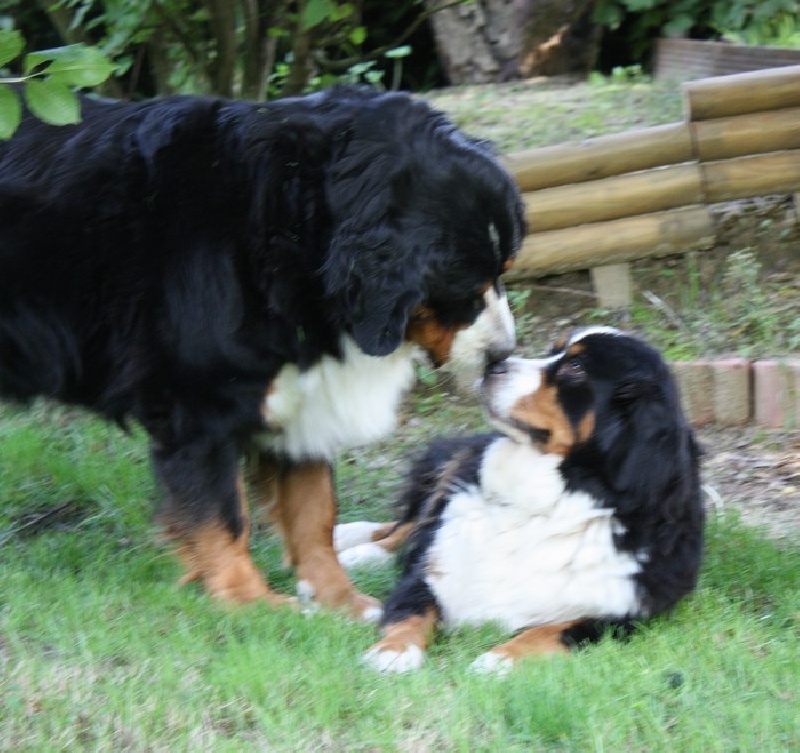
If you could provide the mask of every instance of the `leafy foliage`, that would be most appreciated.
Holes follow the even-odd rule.
[[[800,17],[796,0],[765,0],[755,3],[750,0],[599,0],[595,8],[595,20],[602,25],[611,29],[619,28],[623,21],[633,19],[632,34],[640,40],[656,34],[673,35],[690,34],[695,30],[703,30],[705,36],[714,35],[752,44],[773,44],[800,45]]]
[[[54,125],[64,125],[78,122],[80,118],[79,104],[74,91],[75,87],[92,87],[102,83],[114,72],[114,66],[101,51],[83,44],[75,44],[26,54],[22,59],[22,74],[17,76],[0,78],[0,139],[9,139],[15,131],[21,119],[21,95],[32,113],[44,121]],[[0,29],[0,69],[20,57],[24,48],[24,40],[20,31]],[[9,84],[17,84],[14,89]]]
[[[116,96],[143,97],[173,93],[202,93],[259,100],[277,96],[294,95],[328,85],[336,81],[365,78],[376,83],[384,72],[375,69],[375,61],[401,46],[432,12],[467,0],[438,0],[427,7],[419,0],[402,0],[401,5],[411,10],[405,25],[370,48],[365,45],[370,36],[363,20],[366,4],[389,0],[282,0],[248,0],[240,3],[221,0],[141,0],[133,4],[122,0],[63,0],[53,3],[40,3],[39,11],[20,0],[0,0],[0,12],[5,11],[30,39],[38,40],[55,30],[63,41],[92,45],[117,62],[121,78],[104,93]],[[401,64],[393,58],[382,68],[397,72]]]

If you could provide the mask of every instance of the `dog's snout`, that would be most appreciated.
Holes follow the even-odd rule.
[[[487,367],[495,363],[503,362],[513,354],[516,342],[510,338],[508,343],[498,344],[493,344],[486,352],[485,358]]]
[[[492,360],[487,360],[485,371],[485,376],[504,374],[508,372],[508,354],[501,358]]]

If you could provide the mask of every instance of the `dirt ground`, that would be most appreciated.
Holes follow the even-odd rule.
[[[705,428],[698,430],[698,438],[703,449],[703,483],[709,508],[718,510],[734,509],[739,511],[744,522],[765,528],[772,538],[794,543],[800,542],[800,431],[781,431],[751,427],[743,429],[721,429]]]

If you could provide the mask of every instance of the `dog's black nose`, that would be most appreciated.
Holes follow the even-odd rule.
[[[507,356],[502,357],[504,358],[488,361],[485,369],[485,376],[501,374],[507,373],[508,369]]]

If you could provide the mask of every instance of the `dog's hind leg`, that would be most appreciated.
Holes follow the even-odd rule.
[[[376,621],[381,615],[380,602],[356,590],[339,561],[334,548],[333,532],[336,515],[336,501],[331,467],[325,461],[307,461],[301,462],[281,461],[263,453],[258,455],[252,474],[251,482],[260,504],[267,506],[269,518],[277,527],[283,538],[288,562],[296,569],[299,595],[327,608],[342,610],[357,618],[369,621]]]
[[[405,540],[411,530],[412,524],[355,522],[339,524],[334,528],[334,542],[341,564],[348,570],[359,567],[381,565],[393,560],[395,554]]]
[[[271,590],[251,559],[249,551],[249,518],[245,493],[238,462],[238,452],[234,443],[218,443],[189,444],[170,449],[156,445],[152,454],[155,474],[163,489],[164,503],[159,516],[166,537],[177,544],[177,554],[188,570],[180,582],[200,581],[213,597],[224,602],[238,604],[264,599],[277,606],[295,601]]]
[[[569,652],[569,648],[565,640],[565,631],[577,624],[575,620],[562,623],[545,625],[524,630],[509,641],[499,645],[479,656],[471,665],[472,670],[481,673],[488,673],[505,674],[518,660],[531,656],[541,656]]]

